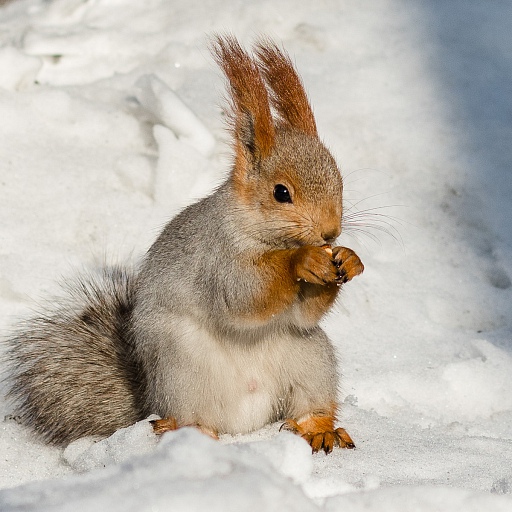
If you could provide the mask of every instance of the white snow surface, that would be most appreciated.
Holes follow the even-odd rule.
[[[63,449],[46,446],[11,418],[12,408],[0,390],[0,510],[219,511],[512,511],[512,3],[504,1],[366,0],[258,0],[147,0],[13,0],[0,7],[0,329],[5,337],[18,320],[29,316],[33,307],[58,293],[59,283],[83,268],[95,269],[107,261],[137,263],[168,218],[221,182],[230,166],[222,113],[223,80],[208,53],[208,35],[231,31],[246,45],[264,33],[283,43],[294,59],[307,87],[321,136],[338,160],[345,179],[346,226],[339,243],[354,248],[365,264],[365,273],[344,287],[341,299],[324,323],[340,357],[341,423],[353,437],[358,448],[313,455],[304,441],[271,425],[246,436],[223,436],[218,443],[190,428],[170,433],[157,442],[146,421],[118,432],[106,440],[82,439]]]

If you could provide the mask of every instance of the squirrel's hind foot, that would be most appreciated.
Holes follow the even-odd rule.
[[[150,420],[153,430],[156,435],[161,435],[166,432],[172,431],[178,429],[177,420],[173,417],[166,418],[154,420]]]
[[[211,437],[216,440],[219,440],[218,433],[214,430],[209,428],[202,425],[178,425],[177,420],[173,417],[169,417],[161,419],[150,420],[154,433],[159,436],[167,432],[176,430],[181,427],[190,426],[196,428],[205,434]]]
[[[283,424],[280,429],[288,430],[300,436],[308,442],[312,448],[313,453],[323,450],[327,454],[331,452],[335,446],[342,448],[353,449],[355,445],[349,434],[342,428],[334,428],[334,418],[330,416],[313,416],[301,422],[291,419],[287,419]]]

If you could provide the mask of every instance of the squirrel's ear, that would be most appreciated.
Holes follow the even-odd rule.
[[[315,119],[301,80],[296,71],[288,54],[270,40],[262,39],[256,44],[255,51],[259,61],[259,65],[265,80],[271,90],[271,103],[283,123],[288,125],[308,135],[317,137],[317,131]]]
[[[253,59],[242,48],[234,36],[216,36],[211,44],[212,54],[223,71],[229,83],[231,109],[230,118],[235,137],[237,165],[246,166],[238,159],[247,160],[252,164],[256,163],[262,158],[268,157],[274,144],[275,133],[270,108],[268,94],[259,70]]]

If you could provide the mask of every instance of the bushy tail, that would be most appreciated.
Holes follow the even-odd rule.
[[[133,423],[142,418],[138,405],[144,382],[143,369],[135,362],[129,336],[135,277],[124,269],[110,268],[97,278],[83,277],[68,285],[70,298],[55,309],[21,325],[17,333],[8,340],[8,363],[11,370],[9,396],[16,404],[15,414],[48,442],[60,445],[86,435],[107,436],[119,428]]]

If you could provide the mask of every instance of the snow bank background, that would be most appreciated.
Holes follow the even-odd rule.
[[[338,158],[346,183],[347,229],[340,241],[356,250],[366,265],[365,274],[345,288],[341,302],[324,323],[339,352],[343,374],[341,382],[342,422],[356,442],[357,450],[311,455],[303,442],[271,425],[248,436],[224,437],[218,444],[189,429],[167,435],[158,446],[143,422],[96,444],[91,438],[75,442],[64,451],[42,445],[10,418],[10,405],[0,397],[0,510],[325,510],[509,510],[512,506],[512,125],[512,7],[508,2],[361,0],[309,2],[241,1],[17,0],[0,7],[0,326],[3,334],[47,297],[59,292],[57,282],[81,268],[93,268],[105,261],[137,262],[168,218],[182,207],[212,189],[224,176],[230,159],[221,114],[222,80],[206,49],[208,33],[231,30],[246,44],[263,32],[281,40],[296,61],[309,93],[322,137]]]

